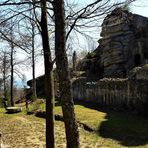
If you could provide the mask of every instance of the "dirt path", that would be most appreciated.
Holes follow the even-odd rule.
[[[45,119],[43,119],[36,117],[32,115],[25,115],[24,113],[9,115],[0,112],[0,133],[2,133],[2,138],[4,145],[8,146],[4,148],[45,148]],[[102,138],[98,138],[98,137],[95,133],[91,132],[91,133],[84,130],[83,128],[79,127],[80,135],[80,148],[113,148],[117,145],[116,144],[112,139]],[[66,146],[65,135],[64,130],[64,126],[63,122],[59,121],[55,121],[55,140],[56,148],[65,148]],[[119,147],[116,148],[120,148],[120,145]],[[123,148],[122,145],[121,148]],[[114,145],[112,146],[109,145]]]
[[[8,146],[5,148],[45,148],[45,120],[43,119],[41,119],[31,115],[2,115],[1,113],[0,118],[0,133],[2,133],[3,143]],[[65,148],[66,146],[65,135],[64,130],[64,126],[63,122],[60,121],[56,121],[55,126],[55,138],[56,148]],[[87,146],[86,143],[88,141],[87,137],[84,136],[80,138],[81,140],[81,148],[89,148],[93,147],[96,148],[99,146],[91,145]],[[87,134],[89,133],[84,133]]]
[[[7,148],[44,148],[45,146],[45,135],[44,137],[45,130],[45,126],[44,121],[41,120],[34,117],[33,116],[28,118],[27,116],[12,116],[10,117],[0,117],[0,131],[2,134],[3,143],[7,145]]]

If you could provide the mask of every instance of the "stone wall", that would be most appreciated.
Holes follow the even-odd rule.
[[[119,79],[115,79],[105,78],[95,82],[91,81],[91,82],[86,79],[88,78],[80,78],[82,79],[78,79],[73,82],[73,90],[74,100],[93,103],[93,104],[107,106],[120,109],[125,109],[134,110],[138,112],[139,113],[145,114],[148,113],[147,104],[148,106],[148,91],[147,87],[148,81],[142,80],[137,80]]]

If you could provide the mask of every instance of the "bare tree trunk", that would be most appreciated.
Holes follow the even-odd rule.
[[[13,58],[14,54],[14,46],[12,42],[11,43],[11,78],[10,91],[10,100],[11,106],[14,106],[14,97],[13,99],[14,95],[13,90],[14,76],[14,65],[13,60],[14,56]],[[12,36],[12,34],[10,35]],[[11,31],[12,31],[12,30],[11,29]],[[11,38],[12,38],[13,37],[11,37]]]
[[[32,86],[33,98],[36,99],[37,98],[36,89],[36,85],[35,72],[35,49],[34,44],[35,32],[34,28],[35,26],[33,21],[32,23],[32,72],[33,82]]]
[[[79,137],[78,126],[75,117],[74,109],[73,96],[72,98],[71,84],[68,67],[68,61],[66,51],[66,42],[65,23],[65,18],[64,1],[62,0],[54,0],[54,4],[55,24],[55,50],[56,60],[57,70],[59,78],[59,86],[61,97],[62,104],[62,108],[65,126],[66,133],[67,147],[68,148],[79,148]]]
[[[54,105],[54,92],[53,75],[53,65],[52,61],[50,48],[49,43],[48,27],[47,20],[47,7],[46,0],[42,0],[41,3],[42,14],[41,17],[41,31],[44,54],[44,58],[45,72],[45,84],[46,102],[46,148],[53,148],[55,147],[54,140],[54,115],[53,111]]]
[[[32,33],[32,79],[33,77],[32,86],[32,91],[33,99],[36,99],[37,97],[36,90],[36,86],[35,71],[35,41],[34,43],[35,39],[35,22],[33,21],[34,19],[34,11],[35,7],[34,4],[34,0],[31,1],[33,2],[32,6],[29,6],[33,8],[33,11],[32,9],[30,16],[31,14],[30,18],[31,16],[30,23],[31,21]]]
[[[75,52],[74,50],[72,59],[73,65],[73,71],[76,71],[77,59],[76,50]]]
[[[6,87],[6,52],[4,52],[3,66],[3,76],[4,90],[4,96],[5,100],[7,98],[7,94],[6,90],[7,92]]]
[[[14,57],[14,51],[13,36],[13,26],[9,29],[12,29],[9,31],[11,31],[10,35],[11,39],[10,45],[11,49],[10,56],[10,60],[11,74],[10,90],[10,100],[11,106],[14,106],[14,97],[13,99],[14,95],[13,90],[14,76],[14,65],[13,61]],[[11,24],[12,26],[12,23]]]

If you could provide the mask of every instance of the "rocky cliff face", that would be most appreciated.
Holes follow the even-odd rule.
[[[102,25],[101,38],[99,41],[99,47],[92,53],[89,54],[93,56],[93,53],[97,53],[96,55],[89,58],[85,58],[86,63],[83,60],[83,65],[87,65],[88,60],[90,61],[90,65],[92,65],[99,66],[94,68],[95,69],[102,67],[101,68],[101,73],[103,73],[103,77],[126,77],[129,71],[133,68],[137,66],[139,66],[145,63],[146,59],[148,59],[148,18],[144,17],[134,14],[130,13],[119,8],[116,8],[114,11],[105,18]],[[86,66],[85,70],[89,71],[90,67],[88,70]],[[98,74],[96,75],[100,75],[100,71],[98,70]],[[78,66],[82,68],[83,66]]]

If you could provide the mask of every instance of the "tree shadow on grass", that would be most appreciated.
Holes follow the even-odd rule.
[[[131,146],[140,146],[144,145],[148,143],[148,121],[144,119],[139,117],[135,117],[130,115],[118,113],[107,113],[106,118],[107,120],[102,122],[100,126],[98,128],[98,135],[99,135],[104,138],[109,138],[117,140],[121,145],[130,147]]]
[[[101,123],[98,128],[97,133],[100,136],[104,138],[108,138],[113,139],[119,142],[121,145],[129,147],[132,146],[142,146],[146,144],[148,144],[148,119],[139,116],[133,115],[127,112],[117,112],[110,110],[108,110],[103,107],[99,107],[99,110],[98,108],[96,105],[92,105],[87,103],[77,102],[77,103],[89,108],[98,110],[98,111],[105,112],[106,114],[105,120],[101,122]]]

